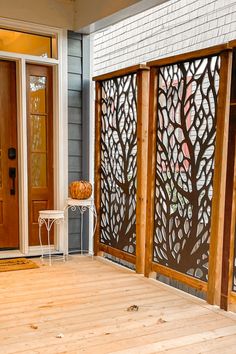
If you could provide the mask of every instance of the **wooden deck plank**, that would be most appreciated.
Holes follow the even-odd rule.
[[[54,263],[52,267],[45,266],[34,270],[5,273],[0,274],[1,287],[0,292],[0,354],[25,353],[25,354],[78,353],[94,354],[99,353],[159,353],[163,352],[180,354],[189,352],[196,353],[205,353],[199,349],[206,348],[204,352],[222,354],[222,348],[227,347],[227,341],[229,337],[229,349],[236,344],[236,315],[226,313],[208,305],[203,301],[160,283],[136,274],[119,266],[109,263],[78,256],[73,256],[67,263]],[[135,304],[139,306],[139,310],[135,312],[127,311],[128,307]],[[60,333],[64,334],[64,338],[55,338]]]
[[[171,348],[175,349],[185,344],[189,344],[189,345],[197,343],[201,343],[203,341],[207,339],[211,339],[213,340],[221,337],[222,336],[232,335],[236,335],[236,326],[229,326],[231,327],[220,328],[190,335],[182,336],[178,338],[173,338],[141,346],[137,346],[131,350],[130,349],[112,352],[109,353],[115,354],[113,353],[120,354],[136,354],[141,353],[143,354],[158,353],[162,350]],[[223,352],[218,352],[221,353]]]
[[[62,312],[58,313],[58,311],[50,312],[45,307],[45,311],[37,314],[35,316],[27,314],[27,318],[25,320],[18,316],[16,317],[14,323],[14,316],[7,320],[8,319],[3,318],[4,325],[2,326],[1,330],[7,328],[14,328],[15,325],[19,326],[28,324],[33,322],[43,324],[41,323],[53,322],[60,323],[62,320],[66,326],[66,321],[70,323],[74,321],[77,323],[85,323],[91,321],[101,320],[107,317],[111,319],[120,317],[124,317],[124,322],[127,317],[126,313],[126,308],[121,306],[118,308],[109,307],[107,310],[98,311],[100,309],[92,308],[89,314],[86,307],[83,311],[74,311]],[[190,317],[191,318],[193,313],[194,316],[206,315],[209,312],[203,308],[184,308],[181,313],[175,306],[167,308],[166,310],[164,306],[159,309],[152,308],[155,306],[149,306],[145,305],[147,306],[140,307],[140,317],[152,317],[156,316],[157,319],[164,317],[164,321],[171,321],[183,319],[184,320]],[[140,318],[137,315],[136,318]]]
[[[111,342],[114,342],[114,349],[122,347],[125,343],[131,342],[138,337],[144,342],[152,341],[157,336],[160,338],[168,338],[169,332],[173,325],[173,321],[161,323],[154,317],[145,318],[145,317],[130,316],[129,321],[117,322],[116,320],[103,322],[103,320],[99,320],[81,324],[74,319],[60,325],[59,321],[54,321],[54,326],[48,323],[48,327],[45,323],[37,323],[38,327],[37,336],[29,343],[32,338],[32,328],[26,326],[21,328],[12,329],[9,337],[9,329],[2,332],[1,349],[6,345],[5,351],[8,351],[7,347],[18,339],[18,348],[25,348],[25,346],[34,348],[37,342],[40,348],[44,339],[47,338],[47,345],[55,343],[58,344],[58,342],[55,338],[57,333],[63,332],[65,336],[65,342],[69,342],[72,346],[79,339],[80,345],[87,347],[94,347],[99,345],[103,347],[107,346],[108,353],[111,348]],[[211,316],[200,316],[191,327],[191,322],[193,322],[193,317],[184,321],[182,320],[175,320],[175,332],[181,334],[189,331],[193,332],[200,328],[205,324],[209,327],[218,328],[227,325],[227,319],[215,322]],[[105,335],[103,335],[108,332],[111,336]],[[91,331],[91,325],[93,328]],[[21,336],[19,340],[19,335]]]
[[[188,345],[177,349],[176,348],[159,352],[158,354],[188,354],[191,350],[191,354],[199,353],[204,354],[211,354],[215,353],[216,349],[219,352],[223,353],[230,354],[230,353],[235,354],[236,338],[235,334],[230,336],[226,336],[222,338],[218,338],[211,340],[207,340],[200,343]],[[233,349],[233,351],[230,350]]]
[[[68,323],[63,332],[65,336],[65,338],[63,342],[75,349],[78,344],[91,353],[95,351],[98,346],[102,346],[101,351],[109,353],[111,348],[111,343],[113,343],[113,348],[118,348],[131,343],[134,345],[134,341],[143,343],[152,341],[156,338],[161,339],[169,338],[170,334],[170,329],[173,328],[173,324],[169,322],[163,323],[159,323],[155,317],[152,318],[118,323],[93,325],[93,329],[89,328],[82,329],[77,323],[74,324]],[[44,347],[43,340],[47,339],[47,346],[52,345],[61,345],[55,337],[62,329],[60,326],[53,327],[49,330],[43,326],[38,332],[36,337],[31,330],[23,332],[21,339],[18,339],[18,349],[33,348],[36,346],[40,347]],[[202,328],[203,324],[209,328],[217,328],[226,325],[228,319],[224,319],[220,321],[214,322],[212,317],[205,315],[205,317],[198,318],[191,327],[191,323],[194,319],[193,317],[187,321],[176,321],[175,326],[175,335],[181,334],[192,333]],[[19,338],[19,334],[16,333],[14,337],[6,338],[1,343],[1,349],[5,349],[5,353],[11,353],[11,349],[9,349],[9,344],[14,343],[15,339]],[[47,348],[45,348],[44,353],[47,353]],[[33,336],[37,338],[32,338]]]

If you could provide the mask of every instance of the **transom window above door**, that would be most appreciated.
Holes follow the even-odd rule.
[[[31,55],[44,57],[49,58],[57,58],[56,42],[56,38],[51,36],[44,36],[36,34],[28,33],[6,29],[0,28],[0,51],[11,52]]]

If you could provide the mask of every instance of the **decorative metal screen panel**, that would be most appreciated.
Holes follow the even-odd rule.
[[[159,68],[157,125],[155,207],[154,246],[153,260],[160,264],[207,282],[208,272],[209,241],[213,184],[214,159],[216,128],[216,115],[220,60],[219,56],[212,57],[178,63]]]
[[[110,79],[102,82],[101,144],[101,231],[100,242],[131,254],[135,254],[136,236],[136,188],[137,164],[137,74],[131,74],[126,76]]]

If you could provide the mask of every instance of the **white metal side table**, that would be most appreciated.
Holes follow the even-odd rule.
[[[91,198],[90,198],[83,200],[68,198],[66,201],[65,211],[66,210],[70,209],[74,212],[78,211],[81,216],[80,235],[80,254],[87,253],[93,256],[93,250],[91,253],[89,249],[83,249],[83,216],[84,214],[87,210],[93,214],[94,219],[93,236],[92,241],[93,241],[97,223],[97,214],[94,202],[95,201]],[[68,248],[67,250],[68,254],[69,254]]]
[[[50,231],[52,227],[53,224],[58,224],[64,221],[64,211],[62,210],[41,210],[43,211],[39,211],[39,216],[38,220],[39,228],[39,239],[41,250],[42,255],[41,257],[43,261],[45,255],[43,246],[42,241],[41,233],[41,229],[44,223],[47,230],[48,242],[48,250],[49,264],[51,267],[52,261],[51,245],[50,240]],[[64,251],[62,256],[55,256],[62,258],[65,262],[65,251]]]

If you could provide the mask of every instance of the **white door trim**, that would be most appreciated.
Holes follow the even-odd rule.
[[[53,66],[54,110],[53,116],[54,136],[54,203],[55,209],[63,209],[68,193],[68,134],[67,91],[67,31],[42,25],[38,25],[26,22],[0,18],[0,27],[40,34],[45,35],[51,35],[56,37],[58,42],[58,59],[47,58],[15,53],[0,51],[0,59],[6,59],[15,61],[17,68],[17,103],[18,157],[19,185],[19,228],[20,248],[18,252],[14,251],[0,252],[0,257],[10,257],[15,254],[32,255],[40,254],[40,249],[37,247],[29,247],[28,242],[28,190],[27,167],[27,127],[26,92],[26,64],[30,63],[50,65]],[[59,252],[63,251],[64,239],[64,234],[68,235],[67,229],[58,226],[55,239],[55,247]]]

